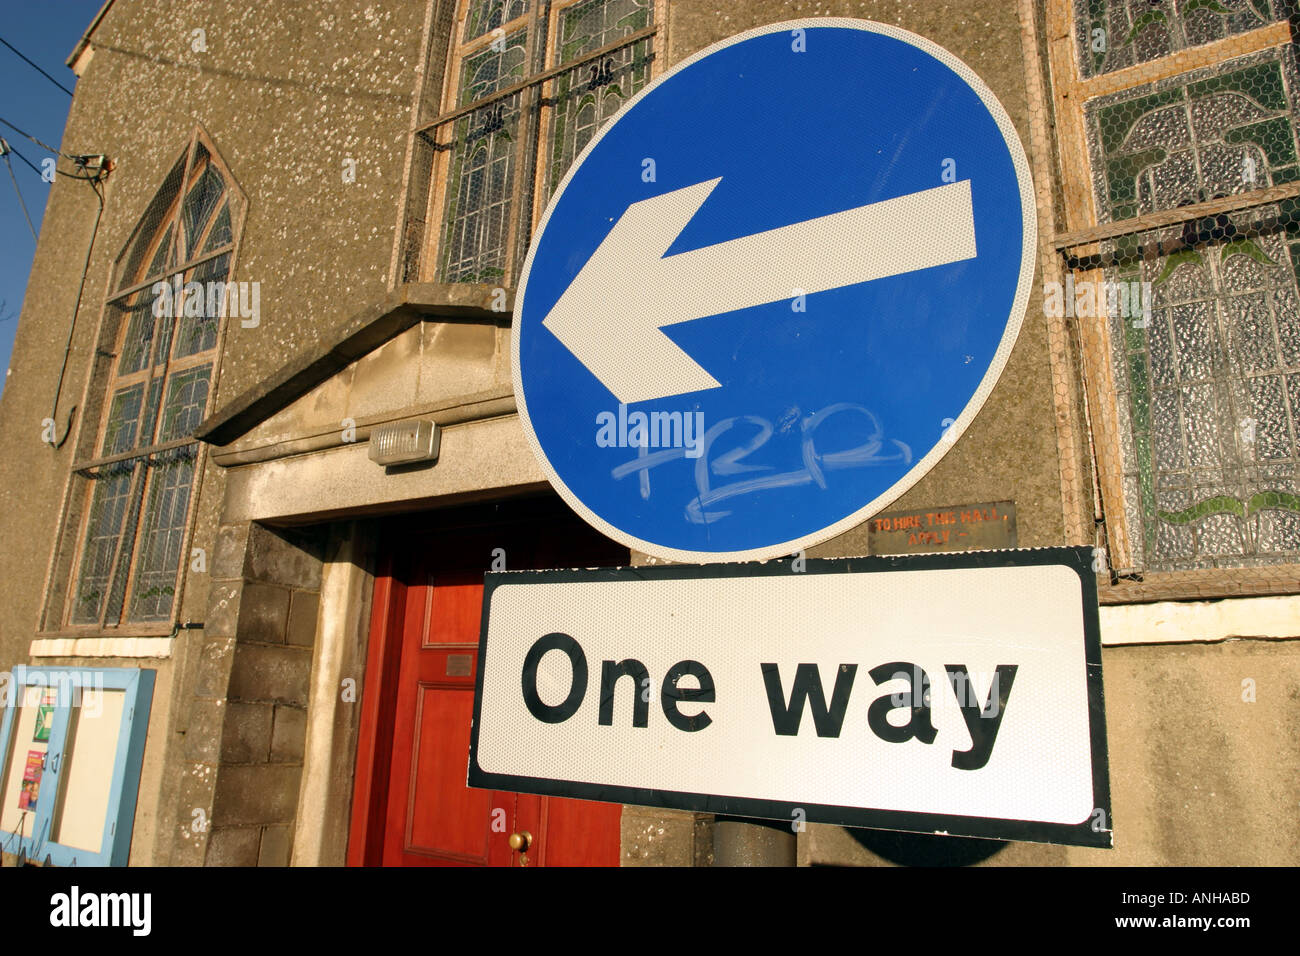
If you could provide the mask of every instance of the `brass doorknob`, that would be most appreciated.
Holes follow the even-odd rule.
[[[532,835],[527,831],[522,831],[511,834],[508,841],[511,849],[518,852],[526,851],[529,847],[532,841]]]

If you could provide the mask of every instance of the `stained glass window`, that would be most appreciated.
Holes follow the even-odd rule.
[[[515,152],[519,133],[520,97],[515,94],[459,119],[455,125],[455,142],[450,160],[448,204],[443,237],[443,273],[445,282],[492,282],[504,275],[505,243],[514,180]],[[461,69],[461,92],[458,105],[466,105],[521,81],[525,77],[526,31],[519,29],[464,60]]]
[[[467,4],[463,40],[470,41],[486,34],[528,13],[529,9],[528,0],[473,0]]]
[[[197,137],[154,199],[119,261],[116,284],[121,291],[109,297],[106,322],[119,330],[110,360],[108,390],[99,439],[75,468],[84,479],[85,523],[67,620],[70,625],[111,627],[130,622],[164,622],[172,615],[192,492],[197,443],[188,440],[206,412],[220,320],[237,305],[237,292],[227,285],[233,244],[232,205],[241,203],[207,146]]]
[[[1094,158],[1094,175],[1100,221],[1115,221],[1300,179],[1293,125],[1296,84],[1294,57],[1287,47],[1091,101],[1088,105],[1090,147]]]
[[[129,620],[164,620],[171,612],[176,576],[180,561],[194,473],[195,447],[186,446],[158,454],[150,463],[150,489],[141,533]]]
[[[444,170],[445,184],[434,200],[440,219],[436,281],[497,283],[511,281],[512,244],[528,237],[532,217],[597,130],[636,91],[649,81],[653,57],[652,38],[643,36],[596,59],[584,58],[652,25],[654,0],[557,0],[538,9],[523,0],[464,0],[462,10],[464,26],[451,58],[455,92],[446,105],[449,111],[479,105],[439,125],[427,140],[444,157],[429,167]],[[408,251],[404,263],[419,257]]]
[[[1284,0],[1074,0],[1076,41],[1081,72],[1085,77],[1102,74],[1160,58],[1185,49],[1246,32],[1286,18]]]
[[[647,41],[622,48],[580,70],[560,74],[555,81],[551,119],[551,146],[546,193],[548,197],[559,184],[570,165],[600,127],[637,91],[649,82],[652,47]],[[586,0],[562,11],[557,25],[559,54],[562,62],[582,56],[649,25],[652,12],[651,0]]]
[[[1300,551],[1300,205],[1293,197],[1141,231],[1099,244],[1095,259],[1108,283],[1145,283],[1150,295],[1150,312],[1109,315],[1110,361],[1119,420],[1125,514],[1135,566],[1150,570],[1183,570],[1296,563]],[[1300,85],[1293,48],[1285,45],[1090,100],[1085,111],[1098,221],[1113,223],[1298,181],[1295,121]]]

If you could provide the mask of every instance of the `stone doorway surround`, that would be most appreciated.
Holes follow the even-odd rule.
[[[290,363],[260,385],[226,403],[198,431],[224,475],[224,489],[205,630],[188,707],[173,861],[181,865],[338,865],[344,861],[366,643],[376,516],[533,492],[547,487],[519,428],[510,384],[509,313],[492,310],[499,297],[489,286],[405,285],[393,290],[337,327],[316,350]],[[437,462],[403,468],[381,467],[368,459],[367,439],[374,426],[411,419],[433,419],[444,431]]]

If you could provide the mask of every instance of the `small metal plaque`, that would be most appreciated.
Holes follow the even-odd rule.
[[[446,676],[469,676],[472,672],[472,655],[466,654],[450,654],[447,659],[446,668]]]
[[[907,554],[1017,548],[1016,510],[1014,502],[1002,501],[939,508],[883,513],[869,521],[869,550],[872,555]]]

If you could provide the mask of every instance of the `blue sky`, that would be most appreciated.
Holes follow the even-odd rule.
[[[75,91],[76,77],[64,62],[102,5],[103,0],[0,0],[0,36],[66,87]],[[61,146],[71,98],[9,49],[0,44],[0,117],[52,146]],[[36,246],[6,168],[0,160],[0,304],[0,370],[8,368],[20,312]],[[9,156],[10,161],[35,229],[40,231],[50,187],[17,156]],[[16,151],[39,167],[42,159],[52,155],[0,123],[0,133]],[[0,392],[4,386],[4,377],[0,375]]]

